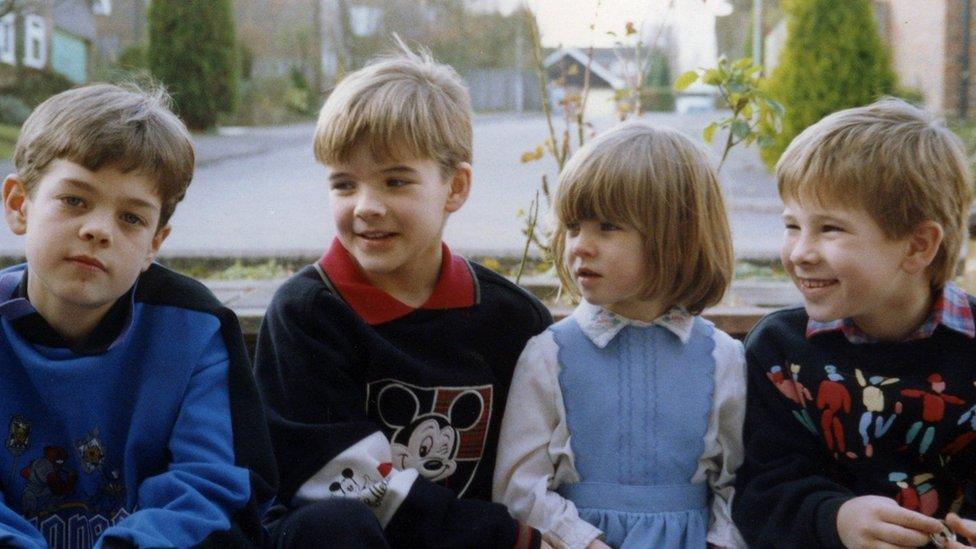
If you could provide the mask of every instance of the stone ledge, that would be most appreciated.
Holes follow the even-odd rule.
[[[766,314],[779,308],[799,302],[798,294],[790,283],[755,281],[735,281],[724,304],[706,310],[703,316],[713,322],[720,329],[740,339]],[[285,279],[270,280],[203,281],[220,300],[238,314],[249,350],[253,353],[255,342],[265,310],[275,292]],[[523,285],[537,295],[550,296],[555,295],[555,286],[549,281],[530,279],[523,281]],[[558,306],[550,308],[554,318],[561,319],[571,312],[573,308],[566,306]]]

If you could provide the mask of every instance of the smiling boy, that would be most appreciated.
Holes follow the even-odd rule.
[[[768,315],[746,338],[749,375],[744,464],[739,471],[733,517],[747,541],[759,547],[923,546],[943,527],[939,520],[952,511],[972,518],[976,435],[976,400],[974,300],[952,284],[971,198],[968,162],[958,138],[924,112],[899,100],[887,99],[866,107],[836,112],[807,129],[793,141],[777,165],[778,188],[785,205],[782,264],[803,296],[804,306]]]
[[[535,298],[495,273],[451,253],[441,239],[445,222],[467,199],[471,182],[471,115],[468,93],[453,69],[404,50],[399,56],[380,59],[342,80],[322,107],[315,135],[315,157],[329,167],[330,206],[338,235],[322,258],[287,281],[273,298],[260,333],[256,355],[257,380],[266,404],[282,481],[278,497],[286,506],[273,531],[278,546],[409,547],[539,547],[539,533],[513,519],[503,506],[489,502],[499,427],[515,362],[525,342],[552,322],[549,313]]]
[[[245,546],[262,542],[259,506],[271,498],[275,476],[268,438],[236,318],[201,285],[152,263],[171,228],[167,223],[191,180],[194,157],[189,135],[180,120],[167,109],[165,95],[103,84],[68,90],[41,103],[24,124],[13,157],[18,172],[5,178],[2,191],[6,222],[14,233],[25,237],[26,263],[0,272],[0,419],[7,430],[5,452],[0,453],[0,545],[22,547],[181,547],[207,543]]]

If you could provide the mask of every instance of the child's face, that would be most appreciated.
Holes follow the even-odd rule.
[[[868,335],[884,334],[899,321],[899,311],[906,309],[905,304],[918,302],[918,292],[928,292],[928,283],[919,284],[920,277],[903,268],[912,247],[908,239],[894,240],[888,238],[877,223],[862,209],[825,208],[817,205],[800,204],[794,200],[787,200],[783,215],[785,230],[781,259],[786,270],[803,295],[806,311],[813,320],[824,322],[850,317]]]
[[[169,226],[156,230],[161,208],[161,200],[151,179],[136,172],[124,173],[113,167],[106,167],[93,172],[71,161],[58,158],[49,165],[29,196],[22,181],[17,176],[10,176],[4,181],[3,194],[6,219],[13,233],[26,236],[25,253],[28,264],[28,296],[33,306],[49,321],[56,324],[55,319],[68,319],[67,314],[79,314],[88,318],[95,318],[105,313],[118,298],[131,288],[139,274],[148,268],[169,232]]]
[[[460,166],[454,176],[445,179],[438,164],[431,159],[375,160],[366,147],[359,146],[348,161],[330,166],[330,202],[339,240],[371,281],[376,282],[380,279],[408,281],[417,273],[439,268],[442,231],[448,215],[461,207],[467,196],[470,180],[470,167],[466,164]]]
[[[591,219],[567,224],[564,261],[581,294],[587,301],[628,318],[649,321],[664,313],[656,301],[646,299],[641,294],[641,288],[650,274],[640,233],[632,228]]]

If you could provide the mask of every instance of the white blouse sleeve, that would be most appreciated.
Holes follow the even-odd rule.
[[[505,504],[516,518],[540,530],[545,540],[555,547],[584,548],[603,533],[580,518],[575,505],[554,491],[561,484],[579,481],[579,475],[574,466],[562,396],[558,383],[558,348],[551,333],[546,331],[530,340],[518,361],[512,381],[501,429],[493,485],[493,500]]]
[[[694,483],[707,480],[713,494],[707,542],[712,545],[724,548],[741,548],[747,547],[731,518],[731,509],[734,491],[735,472],[742,463],[744,454],[742,431],[744,421],[746,388],[744,351],[741,343],[717,329],[714,333],[715,345],[713,356],[715,363],[715,377],[713,393],[713,405],[705,438],[705,451],[699,461],[699,466],[693,478]]]

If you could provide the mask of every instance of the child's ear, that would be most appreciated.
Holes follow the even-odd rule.
[[[935,221],[927,220],[918,224],[908,236],[908,248],[902,263],[902,268],[909,273],[914,274],[921,272],[932,263],[941,245],[944,235],[943,227]]]
[[[448,182],[450,186],[450,190],[445,207],[447,212],[452,213],[458,210],[466,201],[469,195],[471,186],[472,168],[469,162],[461,162],[456,166],[453,174]]]
[[[6,220],[12,232],[17,235],[23,235],[26,231],[26,215],[27,193],[26,188],[23,182],[17,174],[10,174],[5,179],[3,185],[3,199],[5,215]]]
[[[144,272],[148,269],[157,255],[164,240],[167,238],[171,231],[171,225],[166,225],[158,230],[151,240],[149,249],[144,259],[144,263],[141,270]]]

